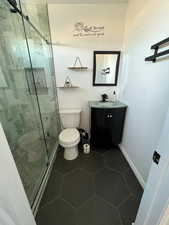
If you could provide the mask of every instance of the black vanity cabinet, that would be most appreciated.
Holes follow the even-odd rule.
[[[100,147],[112,147],[113,145],[117,145],[121,143],[122,139],[123,130],[127,106],[123,104],[120,103],[118,108],[117,104],[115,107],[113,104],[111,109],[109,104],[107,108],[106,105],[102,107],[92,107],[92,103],[90,106],[91,110],[90,124],[91,128],[91,143],[93,146]]]

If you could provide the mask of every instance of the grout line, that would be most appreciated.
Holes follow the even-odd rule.
[[[130,193],[123,201],[121,201],[117,207],[119,209],[121,206],[122,205],[126,202],[128,201],[126,200],[128,200],[132,197],[134,196]]]
[[[75,208],[78,209],[76,210],[80,209],[86,204],[93,199],[94,201],[95,196],[94,195],[92,196],[88,199],[83,202],[82,204]]]
[[[63,176],[63,174],[58,170],[54,168],[53,168],[52,172],[56,174],[58,173],[59,175]]]
[[[126,179],[125,174],[123,174],[123,180],[124,180],[127,187],[129,191],[133,196],[133,197],[137,198],[138,194],[138,193],[136,194],[135,194],[130,186],[127,181],[127,177]],[[140,186],[142,190],[142,187],[138,181],[137,178],[135,178]],[[139,193],[139,194],[140,194],[141,193]]]
[[[112,203],[101,196],[96,193],[96,197],[101,199],[102,200],[106,203],[113,208],[118,209],[117,206],[113,205],[113,203]]]
[[[38,211],[40,211],[50,205],[61,197],[58,196],[57,197],[52,199],[53,200],[50,200],[45,203],[43,203],[45,204],[41,206]]]
[[[128,184],[127,180],[124,174],[123,174],[122,178],[130,194],[133,194],[131,189],[129,185]]]
[[[121,224],[122,225],[124,225],[123,220],[120,213],[119,209],[117,209],[119,216]]]
[[[63,197],[62,195],[60,199],[69,205],[71,208],[76,209],[78,207],[75,206],[70,202],[63,198]]]
[[[62,192],[61,192],[63,184],[63,178],[61,174],[61,179],[60,186],[59,190],[58,195],[51,200],[48,201],[43,204],[45,205],[40,206],[40,209],[44,208],[45,206],[50,204],[54,201],[61,197],[62,196]],[[43,201],[43,196],[42,199]],[[58,172],[58,174],[59,174],[59,173]]]
[[[105,169],[103,168],[105,167],[98,169],[94,172],[93,171],[89,171],[87,168],[83,168],[79,169],[87,173],[88,175],[93,176],[97,175],[97,172],[98,174],[101,170]]]
[[[64,177],[62,175],[61,179],[60,190],[59,189],[60,194],[60,198],[62,196],[62,192],[63,188]]]
[[[94,197],[96,197],[96,181],[95,181],[96,179],[96,175],[94,173],[93,178],[93,183],[94,193]]]
[[[71,170],[70,171],[63,174],[63,176],[64,178],[69,175],[70,175],[75,172],[81,169],[79,168],[75,168]]]
[[[123,175],[123,172],[113,168],[109,166],[109,162],[110,164],[109,160],[107,160],[104,156],[104,160],[105,168],[109,169],[120,174],[121,175]]]
[[[104,167],[100,169],[96,172],[95,172],[94,176],[95,176],[103,170],[106,168]]]
[[[115,172],[122,176],[123,176],[123,173],[113,168],[112,168],[108,165],[107,164],[105,168],[111,170],[113,172]]]

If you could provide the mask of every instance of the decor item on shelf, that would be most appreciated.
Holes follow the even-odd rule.
[[[58,88],[65,89],[79,88],[80,87],[76,86],[73,85],[69,76],[67,76],[65,80],[65,82],[63,86],[58,87]]]
[[[119,68],[120,58],[120,51],[94,51],[94,56],[93,75],[93,86],[116,86],[117,84]]]
[[[165,56],[167,56],[169,53],[169,49],[159,52],[158,53],[160,46],[164,46],[165,44],[169,43],[169,37],[151,46],[151,49],[155,50],[154,51],[154,55],[150,56],[146,58],[145,57],[145,61],[151,61],[155,63],[158,57]]]
[[[67,76],[65,80],[65,82],[64,87],[68,88],[72,87],[72,85],[71,80],[69,76]]]
[[[86,70],[89,68],[87,67],[82,66],[82,64],[80,58],[81,57],[76,57],[74,64],[72,67],[68,67],[68,69],[75,70]],[[79,63],[79,66],[77,66],[77,63]]]

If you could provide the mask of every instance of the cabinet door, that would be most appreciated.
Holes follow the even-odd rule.
[[[111,109],[107,109],[106,112],[107,116],[106,118],[106,122],[105,126],[107,127],[107,131],[108,135],[111,139],[112,144],[116,144],[114,145],[120,144],[120,143],[122,139],[123,128],[124,124],[126,108],[115,108]]]
[[[91,143],[96,146],[101,147],[111,147],[112,145],[116,145],[120,144],[122,137],[124,123],[126,108],[122,108],[104,109],[97,109],[93,108],[92,110],[91,108]]]
[[[107,145],[108,146],[112,146],[112,142],[113,130],[113,116],[112,109],[105,109],[104,115],[105,119],[104,124],[104,138],[105,142]]]
[[[96,146],[101,146],[104,144],[104,140],[105,124],[105,110],[103,109],[91,108],[91,143]]]

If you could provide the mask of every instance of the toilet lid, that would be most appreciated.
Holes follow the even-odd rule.
[[[72,143],[78,140],[80,135],[78,130],[74,128],[68,128],[66,129],[65,129],[60,133],[59,138],[62,142],[67,143]]]

